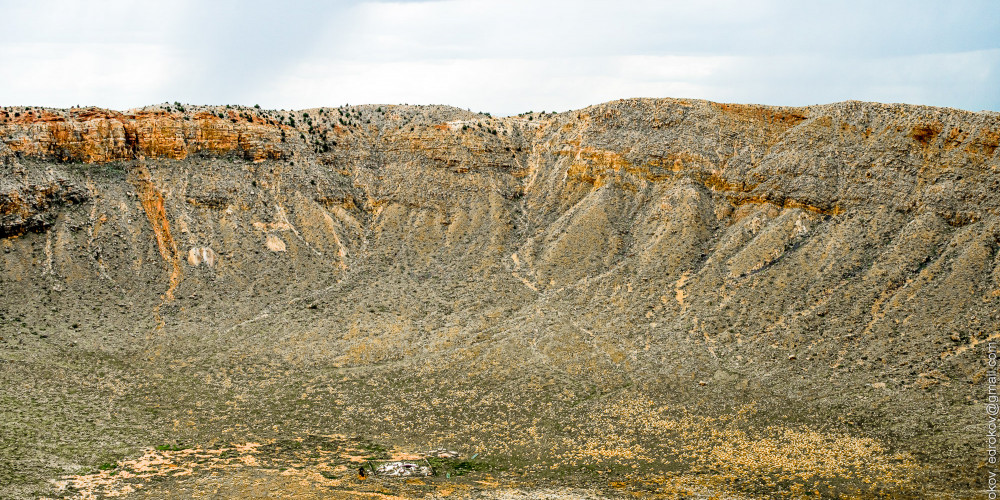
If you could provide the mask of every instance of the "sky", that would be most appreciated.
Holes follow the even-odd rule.
[[[451,0],[413,1],[177,0],[169,2],[123,0],[0,0],[0,105],[97,106],[121,110],[164,102],[255,105],[273,109],[299,109],[347,104],[446,104],[504,116],[526,111],[562,111],[627,97],[670,97],[778,105],[806,105],[852,100],[893,102],[1000,111],[1000,2],[991,0],[767,1],[733,0],[672,1],[668,0]]]

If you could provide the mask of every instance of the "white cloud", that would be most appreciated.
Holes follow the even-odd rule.
[[[705,82],[714,90],[711,98],[735,102],[755,102],[784,105],[806,105],[852,100],[911,103],[979,110],[1000,105],[995,79],[1000,72],[1000,49],[979,51],[875,57],[856,56],[848,57],[835,57],[828,55],[757,56],[736,58],[731,65],[724,66]]]
[[[422,2],[306,1],[279,3],[263,0],[182,1],[167,4],[118,0],[36,0],[32,2],[0,1],[0,66],[7,77],[0,80],[0,104],[70,105],[80,103],[122,108],[164,101],[259,104],[266,107],[287,108],[369,102],[445,103],[504,115],[532,109],[562,110],[630,96],[702,98],[721,101],[795,105],[857,99],[915,103],[976,109],[1000,109],[1000,31],[994,19],[1000,14],[1000,3],[983,0],[959,0],[955,3],[888,0],[876,3],[848,0],[834,4],[776,0],[757,1],[595,0],[447,0]]]
[[[373,62],[320,60],[305,62],[291,69],[290,74],[277,80],[267,92],[272,95],[295,96],[290,107],[309,107],[349,103],[378,103],[447,104],[500,114],[510,114],[530,110],[567,110],[618,98],[637,95],[652,96],[674,95],[697,96],[705,91],[701,82],[717,68],[726,64],[727,58],[668,56],[664,57],[626,56],[627,57],[535,59],[449,59],[418,61],[385,61]]]
[[[166,99],[170,88],[177,77],[177,56],[168,46],[145,44],[90,43],[84,44],[54,43],[0,44],[0,67],[5,68],[5,78],[0,79],[0,95],[6,100],[17,98],[2,104],[9,105],[39,105],[53,107],[64,107],[93,104],[121,109],[155,103],[154,99]]]

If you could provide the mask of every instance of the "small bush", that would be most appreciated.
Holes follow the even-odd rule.
[[[165,444],[167,445],[162,445],[156,446],[156,450],[161,451],[180,451],[186,449],[186,447],[180,444],[173,445],[169,444]]]

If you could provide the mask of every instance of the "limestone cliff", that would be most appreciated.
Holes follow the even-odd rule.
[[[283,137],[283,128],[273,123],[230,112],[208,113],[204,112],[183,116],[162,111],[143,111],[127,114],[92,108],[83,110],[32,110],[0,112],[0,120],[6,146],[11,153],[37,157],[58,162],[74,162],[103,163],[120,160],[148,158],[163,158],[181,160],[192,154],[203,152],[213,154],[239,153],[249,159],[259,160],[280,158],[279,145]]]

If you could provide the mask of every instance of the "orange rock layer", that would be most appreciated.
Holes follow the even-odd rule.
[[[90,163],[100,163],[141,158],[183,159],[194,153],[228,154],[234,153],[255,161],[281,158],[283,154],[280,144],[283,140],[283,129],[278,126],[245,119],[223,119],[209,113],[199,113],[192,118],[164,112],[143,112],[127,114],[101,110],[89,110],[61,115],[44,112],[30,114],[0,123],[0,135],[11,152],[60,161],[78,161]]]

